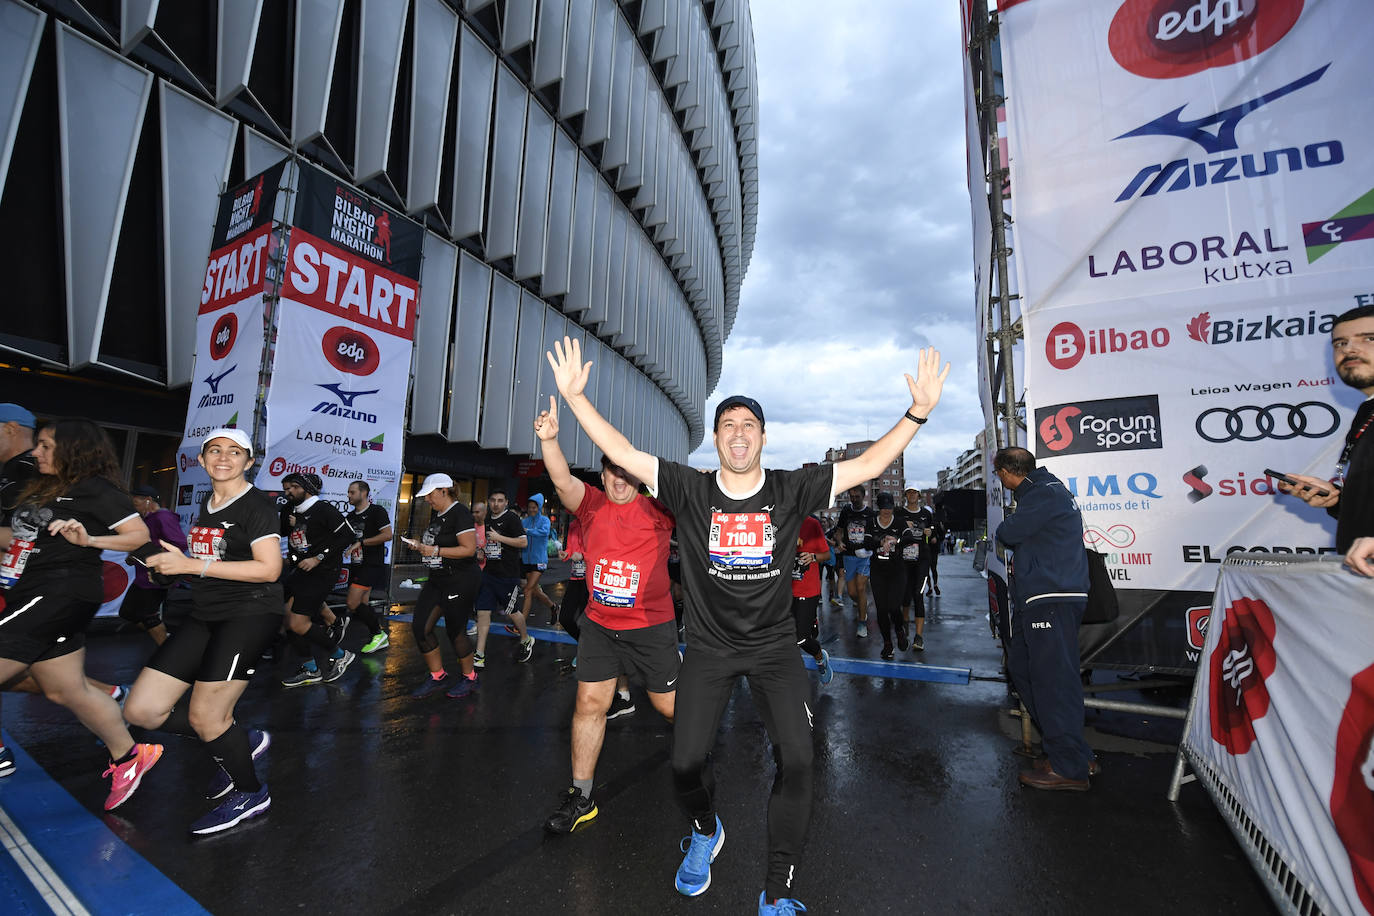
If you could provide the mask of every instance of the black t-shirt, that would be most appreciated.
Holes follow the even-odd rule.
[[[835,530],[838,534],[840,545],[850,554],[859,549],[864,549],[864,538],[868,523],[875,515],[874,509],[867,507],[855,509],[852,505],[841,510]]]
[[[80,600],[100,601],[103,596],[101,549],[93,547],[79,547],[62,537],[49,535],[48,527],[53,520],[77,519],[91,536],[108,536],[120,524],[139,517],[127,493],[102,478],[89,478],[76,484],[65,493],[41,505],[26,503],[17,507],[11,517],[12,538],[9,548],[0,560],[0,584],[10,589],[9,603],[13,604],[13,595],[41,590],[67,595]]]
[[[376,503],[370,503],[366,509],[360,512],[355,510],[346,515],[346,519],[353,533],[353,541],[360,541],[377,535],[390,524],[389,516],[385,509]],[[366,566],[384,566],[385,544],[363,545],[361,558],[357,565]]]
[[[888,526],[884,527],[881,523],[878,512],[871,516],[866,523],[863,545],[872,552],[871,569],[875,575],[880,575],[890,571],[889,567],[898,567],[903,559],[903,547],[915,544],[920,534],[908,525],[908,520],[895,512]]]
[[[904,531],[909,533],[909,539],[903,541],[902,554],[904,560],[915,562],[920,559],[924,533],[923,528],[931,525],[926,516],[928,509],[909,510],[903,507],[896,510],[896,516],[903,527]]]
[[[914,549],[919,550],[924,549],[929,553],[937,543],[941,535],[936,531],[937,525],[934,511],[928,506],[924,506],[914,511],[903,508],[898,510],[911,525],[916,528],[920,536],[919,542]],[[924,532],[924,528],[932,528],[932,535],[928,539]]]
[[[196,521],[190,529],[188,539],[190,555],[197,559],[237,562],[254,560],[252,544],[265,538],[272,538],[275,545],[279,536],[279,518],[275,501],[255,487],[250,486],[239,495],[213,510],[208,495]],[[219,620],[270,613],[284,613],[283,591],[279,582],[257,583],[242,582],[192,575],[184,579],[191,584],[193,607],[192,616],[204,620]]]
[[[353,530],[336,507],[316,497],[306,508],[288,507],[284,520],[284,528],[288,541],[288,556],[293,566],[306,558],[323,555],[323,559],[313,570],[297,574],[316,575],[336,574],[342,563],[342,553],[354,542]]]
[[[442,547],[457,547],[459,535],[470,531],[475,535],[475,523],[470,509],[456,502],[441,514],[433,514],[429,524],[421,538],[421,544]],[[431,580],[452,578],[462,573],[477,569],[475,555],[468,558],[421,557],[423,564],[431,570],[430,575]]]
[[[1374,423],[1360,431],[1374,409],[1374,399],[1367,399],[1358,409],[1347,432],[1346,443],[1355,440],[1339,501],[1331,513],[1337,517],[1336,544],[1338,551],[1344,554],[1356,538],[1374,536]]]
[[[519,579],[522,575],[521,548],[505,546],[495,541],[490,535],[494,532],[511,539],[517,539],[527,536],[519,516],[508,508],[498,518],[488,517],[486,522],[487,534],[485,547],[486,563],[484,571],[487,576],[511,579]]]
[[[834,465],[821,465],[796,471],[765,470],[760,485],[750,494],[729,495],[720,488],[717,473],[709,474],[658,458],[655,491],[677,520],[685,601],[685,625],[689,644],[715,654],[736,654],[795,640],[795,627],[791,613],[791,577],[801,525],[807,515],[831,504]]]
[[[17,505],[20,495],[31,480],[38,476],[37,462],[31,451],[10,458],[0,469],[0,526],[8,526],[13,512]]]

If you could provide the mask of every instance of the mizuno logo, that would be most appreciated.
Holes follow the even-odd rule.
[[[212,394],[218,394],[218,388],[220,384],[226,376],[234,371],[238,367],[235,365],[226,370],[218,376],[212,374],[207,376],[203,381],[210,386]]]
[[[1243,117],[1269,103],[1318,81],[1330,66],[1328,64],[1280,88],[1207,117],[1186,121],[1180,117],[1186,105],[1173,110],[1135,129],[1112,139],[1153,135],[1176,136],[1198,143],[1209,155],[1239,148],[1234,132]]]
[[[332,383],[328,384],[321,384],[317,383],[317,387],[323,388],[329,391],[335,395],[345,407],[351,408],[355,399],[361,396],[377,393],[380,389],[376,389],[368,391],[356,391],[354,392],[344,391],[340,385]]]

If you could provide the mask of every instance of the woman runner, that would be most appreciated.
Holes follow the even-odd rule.
[[[467,696],[476,688],[477,678],[474,666],[474,649],[466,631],[466,624],[472,613],[481,577],[475,559],[477,548],[475,525],[471,512],[452,497],[453,480],[446,473],[428,475],[416,497],[425,499],[432,511],[431,520],[420,542],[406,539],[406,543],[419,552],[430,574],[417,599],[412,618],[413,635],[429,671],[429,677],[410,696],[423,699],[447,687],[446,696],[457,699]],[[453,682],[444,668],[439,643],[433,632],[441,617],[458,661],[460,676]]]
[[[0,528],[0,588],[4,589],[5,608],[0,613],[0,682],[15,680],[27,670],[50,700],[67,708],[106,745],[112,757],[104,775],[113,777],[104,808],[111,811],[129,799],[164,751],[161,745],[134,743],[113,697],[89,684],[84,673],[85,649],[84,633],[103,600],[101,549],[128,551],[148,542],[148,529],[125,492],[117,485],[119,466],[108,438],[95,424],[85,420],[64,420],[39,431],[34,452],[39,476],[29,483],[20,496],[9,527]]]
[[[281,624],[284,611],[281,584],[280,520],[274,501],[246,481],[245,473],[253,463],[252,443],[242,430],[219,428],[204,436],[199,461],[213,485],[189,534],[190,557],[163,540],[163,551],[146,559],[149,569],[164,576],[184,575],[191,586],[192,611],[181,627],[158,649],[135,681],[125,706],[125,717],[135,725],[200,738],[220,768],[207,789],[207,798],[221,803],[191,825],[192,834],[219,833],[268,810],[271,802],[267,784],[259,779],[253,762],[271,745],[266,731],[243,728],[235,722],[233,712],[263,651],[271,644]],[[179,702],[190,689],[189,703]]]
[[[865,522],[864,546],[873,551],[870,580],[883,642],[881,657],[886,661],[894,658],[892,639],[894,628],[896,632],[897,649],[905,651],[907,647],[907,630],[901,614],[902,593],[905,587],[905,569],[901,548],[915,541],[915,536],[894,513],[895,501],[891,493],[881,492],[877,497],[878,514],[870,517]]]

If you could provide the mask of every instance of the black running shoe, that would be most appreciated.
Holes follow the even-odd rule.
[[[633,714],[636,710],[635,703],[631,700],[623,699],[618,692],[613,697],[612,704],[606,715],[607,721],[623,716]]]
[[[896,643],[898,651],[905,651],[908,646],[908,634],[905,624],[900,624],[896,629]]]
[[[582,825],[594,820],[599,812],[592,798],[585,796],[575,787],[569,787],[556,810],[546,821],[544,826],[546,831],[553,834],[569,834]]]

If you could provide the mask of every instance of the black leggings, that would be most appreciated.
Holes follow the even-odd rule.
[[[586,585],[585,578],[571,578],[566,582],[564,594],[560,607],[559,616],[559,622],[565,631],[576,640],[580,638],[580,621],[588,601],[589,595]]]
[[[904,561],[905,573],[906,577],[901,603],[903,607],[910,605],[913,609],[913,616],[917,618],[925,618],[925,605],[922,590],[927,574],[927,567],[924,559]]]
[[[891,644],[893,627],[902,628],[901,605],[906,582],[904,565],[905,561],[894,559],[873,562],[870,580],[870,588],[877,611],[878,622],[885,644]]]
[[[428,653],[440,648],[434,632],[439,620],[443,619],[447,635],[458,659],[473,654],[474,649],[466,632],[466,625],[472,614],[481,575],[474,568],[451,577],[436,579],[432,576],[421,589],[412,616],[412,632],[419,652]]]
[[[820,654],[821,649],[818,639],[818,620],[819,596],[803,597],[794,596],[792,600],[792,610],[796,632],[797,644],[803,651],[814,657]]]
[[[722,714],[740,676],[748,678],[750,692],[771,740],[777,769],[768,805],[767,823],[769,852],[765,891],[770,898],[796,897],[792,876],[804,848],[813,802],[814,751],[808,704],[811,692],[806,670],[791,640],[741,655],[717,656],[689,646],[679,675],[676,698],[672,767],[677,798],[698,832],[713,832],[716,818],[713,800],[714,784],[710,758]]]

